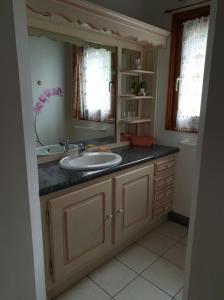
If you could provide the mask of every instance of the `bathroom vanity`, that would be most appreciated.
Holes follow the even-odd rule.
[[[168,212],[172,210],[175,174],[175,157],[179,149],[157,145],[151,148],[129,146],[113,150],[121,156],[123,161],[117,166],[97,171],[69,171],[61,169],[57,162],[51,162],[39,166],[40,194],[44,243],[46,278],[48,295],[51,299],[72,284],[73,284],[142,236],[167,218]]]
[[[123,158],[116,166],[90,171],[75,171],[62,169],[57,160],[39,165],[39,180],[42,217],[47,292],[49,299],[53,298],[129,245],[167,218],[168,212],[172,210],[175,174],[175,159],[178,148],[155,145],[151,147],[131,147],[127,136],[147,137],[155,136],[155,126],[157,95],[157,80],[159,49],[166,47],[169,32],[85,1],[75,0],[27,0],[27,15],[30,38],[32,82],[35,114],[35,129],[37,140],[40,144],[57,146],[58,138],[68,140],[72,143],[82,142],[86,139],[110,140],[109,147]],[[88,82],[82,79],[88,69],[82,59],[86,61],[85,50],[91,55],[94,53],[107,61],[106,80],[99,71],[101,67],[96,67],[88,73],[92,79],[88,81],[98,80],[88,91]],[[92,115],[92,111],[99,103],[100,95],[94,92],[101,89],[103,94],[99,107]],[[105,99],[109,101],[109,105],[105,109]],[[84,112],[76,108],[85,107]],[[71,68],[75,71],[71,78]],[[85,93],[80,93],[84,85]],[[91,96],[86,100],[86,94]],[[81,67],[82,73],[77,72]]]

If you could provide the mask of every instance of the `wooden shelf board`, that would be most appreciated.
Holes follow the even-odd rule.
[[[153,75],[154,73],[155,72],[146,70],[130,69],[123,69],[119,71],[121,72],[120,73],[124,75],[136,76],[143,75]]]
[[[137,119],[120,119],[120,121],[118,122],[123,123],[136,124],[145,123],[152,122],[152,119],[148,118],[143,119],[139,119],[135,118]]]
[[[120,98],[123,100],[137,100],[146,99],[150,100],[148,99],[153,99],[153,96],[144,96],[130,95],[120,95]]]

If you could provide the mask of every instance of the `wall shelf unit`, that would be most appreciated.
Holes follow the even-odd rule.
[[[117,141],[124,134],[134,134],[142,136],[147,135],[155,135],[155,114],[157,94],[156,96],[157,75],[158,53],[158,48],[150,46],[140,46],[139,49],[123,48],[121,47],[118,52],[118,76],[118,90],[117,113]],[[140,62],[141,66],[140,68],[136,68],[136,59]]]
[[[144,118],[140,119],[138,118],[134,118],[136,119],[120,119],[120,123],[135,124],[145,123],[149,123],[152,122],[152,119],[148,118]]]
[[[123,100],[152,100],[153,98],[153,96],[146,96],[130,95],[120,95],[120,99]]]
[[[123,69],[125,70],[120,70],[120,72],[122,75],[133,76],[149,75],[153,75],[155,73],[152,71],[147,70],[133,69]]]

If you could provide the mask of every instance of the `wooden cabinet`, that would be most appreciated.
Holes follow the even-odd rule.
[[[50,218],[49,224],[50,228],[51,251],[53,270],[53,276],[55,281],[59,280],[63,278],[76,270],[76,272],[90,262],[91,260],[96,259],[105,253],[111,245],[111,205],[112,201],[111,196],[111,179],[65,195],[61,197],[55,198],[48,201],[48,206]]]
[[[51,298],[56,296],[67,287],[91,272],[99,265],[103,263],[109,258],[113,256],[146,233],[156,224],[165,219],[168,212],[172,209],[172,205],[174,189],[174,172],[175,160],[174,156],[169,156],[154,162],[148,163],[118,172],[74,188],[68,192],[47,196],[43,201],[42,210],[45,256],[47,286],[50,297]]]
[[[155,166],[151,165],[119,176],[114,177],[115,185],[115,231],[114,238],[116,243],[128,239],[147,225],[148,222],[151,221],[152,215],[153,186],[153,177],[154,167]]]

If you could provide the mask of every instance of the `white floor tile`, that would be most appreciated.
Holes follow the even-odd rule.
[[[175,241],[157,232],[154,232],[154,231],[148,234],[136,243],[159,255],[161,255],[163,254],[170,248],[174,245],[175,245]]]
[[[177,241],[178,241],[186,236],[187,232],[187,228],[176,223],[168,221],[155,228],[155,232],[156,231],[169,237]]]
[[[176,244],[176,245],[167,251],[163,257],[165,258],[172,263],[182,268],[185,268],[186,252],[186,248],[185,246],[180,244]]]
[[[170,263],[162,258],[161,258],[142,273],[142,276],[149,280],[172,296],[175,296],[178,291],[183,287],[184,275],[184,270]]]
[[[116,260],[113,259],[108,263],[104,265],[100,268],[93,272],[89,277],[94,281],[107,292],[112,296],[113,296],[119,291],[133,279],[137,276],[137,274]]]
[[[136,244],[133,244],[122,252],[121,254],[116,257],[119,261],[125,264],[132,269],[138,273],[140,273],[146,268],[149,266],[159,258],[157,255]]]
[[[86,278],[83,280],[75,286],[64,293],[55,299],[56,300],[89,300],[87,299],[96,300],[108,300],[112,298],[108,295],[95,284],[90,280],[90,279]]]
[[[183,298],[183,290],[182,290],[176,295],[175,299],[178,300],[182,300]]]
[[[115,298],[117,300],[170,300],[171,298],[165,293],[146,280],[140,277],[138,277],[120,292]]]

